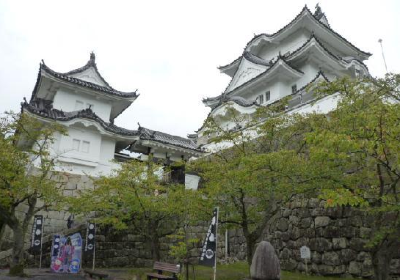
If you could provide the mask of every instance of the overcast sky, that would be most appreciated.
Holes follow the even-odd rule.
[[[140,96],[116,121],[116,125],[135,130],[138,122],[145,127],[177,135],[184,136],[198,129],[209,111],[200,101],[205,97],[211,97],[221,94],[229,81],[229,77],[219,73],[217,66],[227,64],[240,56],[247,42],[259,33],[273,33],[291,21],[301,10],[305,4],[314,12],[315,4],[319,2],[333,29],[362,50],[374,54],[366,63],[372,75],[382,77],[385,73],[381,50],[377,39],[382,38],[388,69],[392,72],[400,73],[400,1],[394,0],[371,1],[367,0],[311,0],[301,1],[297,0],[223,1],[215,0],[187,1],[162,0],[158,1],[71,1],[36,1],[0,0],[0,113],[9,110],[19,111],[23,97],[29,99],[37,78],[37,73],[41,59],[55,71],[64,72],[83,66],[88,61],[90,52],[94,50],[98,68],[103,77],[117,90],[130,91],[138,89]]]

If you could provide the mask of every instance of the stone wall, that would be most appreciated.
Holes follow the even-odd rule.
[[[62,184],[64,189],[63,192],[65,196],[74,196],[78,190],[93,188],[93,184],[90,178],[87,176],[59,173],[53,173],[53,179]],[[67,221],[71,214],[66,211],[50,210],[46,211],[41,211],[36,214],[39,215],[43,215],[44,219],[44,234],[49,235],[67,230]],[[7,255],[8,256],[11,252],[5,253],[11,248],[13,235],[11,230],[6,226],[4,233],[3,240],[1,243],[0,252],[0,264],[2,258]],[[16,209],[16,216],[20,218],[24,217],[28,209],[28,205],[22,204]],[[28,247],[31,241],[31,231],[33,223],[33,219],[25,237],[25,246]],[[41,207],[41,202],[39,201],[36,207]]]
[[[151,255],[151,251],[148,245],[145,241],[143,237],[136,235],[129,231],[116,231],[110,228],[98,228],[96,238],[96,267],[151,267],[154,261]],[[190,262],[195,264],[198,260],[201,246],[209,225],[204,225],[192,227],[190,231],[189,238],[198,238],[199,240],[190,251]],[[177,244],[177,239],[163,238],[160,245],[161,251],[161,260],[166,262],[175,263],[180,262],[169,255],[170,245]],[[43,240],[43,246],[42,267],[50,267],[51,258],[50,257],[52,241],[51,235],[47,235]],[[34,267],[38,267],[39,263],[39,254],[33,255],[31,251],[27,249],[27,255],[28,265]],[[84,224],[72,229],[63,230],[64,235],[72,234],[77,232],[81,233],[83,240],[85,240],[86,229]],[[93,255],[83,252],[83,267],[92,267],[93,259]],[[224,237],[221,235],[218,250],[218,256],[224,255]],[[0,267],[7,266],[8,258],[0,259]]]
[[[276,250],[280,259],[282,269],[290,271],[305,271],[305,262],[300,256],[300,247],[307,246],[311,249],[311,259],[308,263],[308,270],[314,274],[361,277],[369,278],[373,275],[371,254],[365,245],[371,234],[371,226],[372,220],[364,213],[358,209],[347,207],[325,208],[325,202],[317,199],[299,199],[290,203],[279,212],[264,234],[263,239],[271,242]],[[230,254],[245,260],[246,252],[245,240],[239,231],[231,231],[229,240],[230,246]],[[400,247],[398,253],[391,263],[391,275],[400,278]]]
[[[371,255],[365,245],[371,233],[371,219],[362,212],[356,209],[347,207],[331,208],[324,208],[324,202],[317,199],[297,199],[282,208],[265,231],[262,240],[268,240],[273,244],[281,261],[282,269],[292,271],[305,271],[304,261],[300,257],[299,247],[306,245],[311,249],[311,259],[308,265],[309,270],[314,274],[365,277],[372,277],[372,264]],[[138,267],[151,265],[153,261],[148,246],[143,238],[130,232],[103,231],[98,231],[97,240],[96,266],[101,267],[131,266]],[[44,252],[44,267],[49,266],[50,258],[51,235],[55,233],[72,232],[67,229],[67,220],[70,214],[64,211],[48,211],[42,213],[45,218],[44,231],[47,236]],[[229,256],[242,260],[246,260],[246,247],[245,240],[240,230],[229,230]],[[93,187],[91,180],[87,176],[63,175],[60,180],[65,184],[64,195],[74,195],[78,190]],[[190,229],[190,238],[197,237],[199,241],[190,252],[194,263],[198,258],[202,242],[208,228],[208,221]],[[161,243],[161,260],[172,262],[176,261],[169,256],[170,245],[177,241],[165,238]],[[8,231],[6,242],[4,242],[0,251],[0,266],[5,265],[11,253],[9,249],[11,235]],[[391,264],[391,273],[400,279],[400,247],[399,252]],[[218,256],[225,257],[225,235],[219,231],[219,245]],[[90,267],[92,262],[91,256],[84,256],[84,264]],[[25,240],[28,249],[30,241],[30,229]],[[25,205],[19,209],[19,215],[24,215]],[[81,231],[83,239],[85,232],[81,226],[75,229]],[[30,263],[35,260],[31,256]]]

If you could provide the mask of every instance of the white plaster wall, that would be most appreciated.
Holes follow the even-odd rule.
[[[114,155],[115,151],[116,140],[108,137],[102,137],[101,141],[100,156],[100,161],[98,161],[102,164],[109,165],[112,160],[114,159]]]
[[[304,74],[298,81],[297,84],[298,89],[299,89],[310,82],[310,81],[314,79],[319,71],[319,67],[313,63],[308,63],[301,66],[300,69]]]
[[[85,109],[87,104],[91,104],[93,105],[91,109],[101,118],[106,121],[110,120],[111,107],[112,109],[111,103],[98,99],[94,96],[81,92],[77,93],[73,93],[73,92],[67,89],[59,89],[54,97],[53,106],[55,109],[62,110],[65,112],[69,112],[76,111],[75,106],[76,108],[76,101],[83,101]]]
[[[338,94],[333,94],[335,95],[328,96],[321,99],[314,103],[308,104],[295,109],[288,112],[288,114],[293,114],[297,113],[302,114],[306,114],[315,112],[323,114],[325,114],[335,109],[337,106],[339,99]]]
[[[73,127],[68,127],[68,135],[63,135],[60,140],[58,152],[60,155],[60,160],[67,162],[72,161],[77,164],[82,165],[93,166],[97,166],[100,160],[101,135],[95,131],[88,128],[75,126]],[[79,151],[75,151],[73,148],[73,140],[75,139],[81,141],[80,144]],[[88,152],[83,152],[83,141],[89,142],[89,148]]]

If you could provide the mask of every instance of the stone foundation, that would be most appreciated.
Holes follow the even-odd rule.
[[[277,252],[281,262],[281,269],[289,271],[305,271],[305,262],[300,256],[300,247],[307,246],[311,249],[311,258],[308,262],[308,270],[314,274],[361,277],[370,278],[373,274],[371,253],[365,246],[371,234],[371,225],[373,221],[364,213],[358,209],[347,207],[325,208],[324,202],[317,199],[299,199],[290,203],[276,215],[274,220],[268,227],[264,234],[263,239],[271,242]],[[230,254],[245,260],[246,252],[245,240],[240,231],[230,231]],[[391,276],[400,278],[400,249],[391,263]]]
[[[361,211],[350,207],[324,208],[324,202],[317,199],[297,199],[282,208],[265,231],[262,240],[270,241],[276,250],[281,262],[281,269],[291,271],[305,271],[305,261],[301,259],[299,250],[301,246],[306,245],[311,249],[311,259],[308,263],[308,269],[314,274],[362,277],[370,278],[373,272],[371,254],[365,246],[371,233],[371,226],[372,220]],[[97,235],[96,267],[134,267],[151,266],[153,262],[148,246],[141,237],[126,231],[122,232],[100,230]],[[44,244],[43,267],[49,267],[50,261],[51,234],[80,231],[84,239],[86,233],[84,226],[67,231],[67,220],[70,214],[63,211],[49,211],[43,213],[45,220],[44,229],[47,240]],[[245,239],[240,230],[229,230],[229,257],[241,260],[246,260],[246,246]],[[92,188],[93,184],[88,176],[66,175],[60,179],[65,183],[65,195],[73,195],[78,189]],[[203,239],[208,228],[209,222],[205,222],[191,229],[190,238],[198,238],[199,241],[191,251],[191,259],[194,263],[198,258]],[[11,252],[6,250],[10,248],[10,232],[9,230],[1,249],[0,256],[0,266],[5,266]],[[174,242],[164,237],[161,243],[161,257],[163,261],[176,262],[169,254],[170,244]],[[391,263],[391,276],[400,278],[400,247],[399,252]],[[225,255],[225,234],[221,230],[218,237],[219,242],[218,255],[221,260]],[[92,262],[91,256],[84,256],[84,265],[91,268]],[[26,248],[29,248],[30,238],[30,229],[25,240]],[[31,255],[29,263],[33,265],[38,262],[38,257],[34,258]],[[19,215],[24,215],[26,206],[21,206]]]

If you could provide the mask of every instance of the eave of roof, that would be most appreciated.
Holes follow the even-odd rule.
[[[72,76],[70,75],[77,74],[83,72],[88,69],[92,67],[105,85],[110,89],[115,90],[109,84],[102,76],[98,70],[97,65],[95,61],[95,54],[92,52],[91,52],[89,61],[83,66],[79,68],[69,71],[65,73],[61,73],[67,76]]]
[[[318,47],[320,47],[325,54],[338,63],[347,68],[349,64],[351,64],[352,61],[356,61],[362,65],[368,72],[368,67],[361,61],[357,59],[353,58],[349,61],[347,61],[340,57],[332,53],[315,35],[316,34],[312,34],[308,40],[301,46],[297,49],[290,53],[289,55],[285,56],[285,59],[290,62],[291,61],[296,58],[297,55],[303,51],[314,42]]]
[[[239,63],[242,56],[242,55],[240,56],[230,63],[223,66],[216,67],[222,72],[224,72],[236,64],[238,64]]]
[[[76,78],[68,76],[62,73],[57,72],[48,67],[43,61],[40,65],[40,74],[43,75],[42,71],[48,74],[57,79],[59,79],[65,81],[69,83],[83,87],[88,88],[92,90],[102,92],[110,95],[124,98],[135,99],[138,97],[137,91],[131,92],[122,92],[108,87],[102,86],[89,82]],[[37,94],[34,92],[33,97]]]
[[[168,144],[178,146],[186,149],[193,150],[197,152],[202,152],[201,150],[197,148],[197,146],[194,141],[190,139],[172,135],[165,133],[148,129],[149,128],[142,127],[140,126],[138,130],[140,137],[141,140],[149,140],[159,142],[164,144]]]
[[[300,70],[294,68],[287,63],[281,55],[279,55],[277,59],[271,65],[270,63],[270,67],[263,72],[251,79],[228,92],[227,91],[233,79],[232,79],[225,90],[225,92],[218,96],[204,99],[201,101],[207,106],[214,107],[214,108],[220,105],[222,99],[226,96],[230,95],[246,86],[255,81],[274,71],[275,69],[281,65],[287,69],[292,69],[293,73],[297,73],[299,75],[303,75],[304,73]],[[247,59],[243,55],[242,59]],[[212,105],[212,103],[214,103],[217,105]]]
[[[308,87],[314,83],[320,78],[323,78],[325,81],[330,82],[330,81],[323,72],[321,69],[317,74],[312,80],[302,87],[295,92],[290,95],[293,96],[294,96],[305,90]],[[274,104],[278,103],[282,100],[280,99],[277,100],[266,105],[266,106],[270,106]],[[210,118],[209,117],[216,108],[220,106],[220,103],[219,105],[211,110],[208,114],[206,119]],[[197,133],[203,129],[205,124],[205,121],[200,128],[195,131]]]
[[[22,110],[25,110],[31,113],[44,118],[63,122],[70,121],[74,119],[86,119],[94,121],[107,131],[114,134],[124,136],[135,136],[142,140],[148,140],[179,147],[185,149],[192,150],[200,154],[202,151],[198,149],[196,144],[192,140],[185,138],[168,134],[163,132],[155,131],[145,128],[139,126],[139,130],[129,130],[104,121],[93,112],[90,108],[79,111],[69,112],[65,112],[52,108],[50,104],[44,106],[40,105],[40,102],[47,102],[44,100],[38,99],[29,103],[25,102],[21,103]]]
[[[266,37],[269,41],[270,40],[277,36],[288,28],[295,24],[303,15],[309,15],[312,20],[317,24],[326,30],[330,32],[349,46],[358,52],[368,57],[372,55],[371,53],[363,51],[358,48],[346,39],[332,29],[328,26],[318,20],[312,13],[308,8],[306,4],[305,6],[297,16],[289,23],[280,29],[276,32],[270,35],[270,34],[263,33],[256,36],[248,42],[245,48],[246,51],[248,48],[253,42],[262,37]]]
[[[296,69],[289,65],[281,55],[279,55],[275,62],[272,63],[270,67],[263,72],[251,79],[242,84],[230,91],[225,93],[225,94],[230,95],[242,89],[250,84],[255,82],[268,75],[269,74],[274,72],[278,67],[282,67],[287,70],[291,72],[300,76],[304,74],[301,70]]]
[[[116,134],[126,136],[139,136],[138,132],[134,130],[130,130],[119,127],[111,123],[106,122],[98,116],[89,108],[80,111],[66,112],[52,108],[41,108],[35,103],[38,99],[36,101],[32,101],[29,103],[25,102],[21,103],[22,109],[39,116],[45,118],[57,121],[66,122],[75,119],[88,119],[94,121],[107,131]]]

